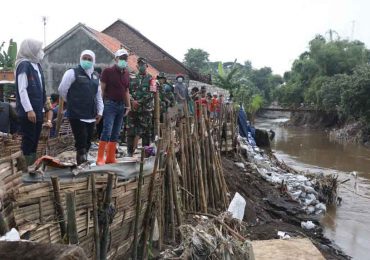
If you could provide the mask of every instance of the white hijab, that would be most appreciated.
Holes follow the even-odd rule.
[[[26,61],[28,61],[34,63],[40,63],[42,59],[42,55],[39,54],[42,50],[42,42],[37,40],[31,39],[26,39],[21,43],[19,51],[17,54],[15,64],[16,68],[15,73],[17,69],[17,68],[21,62]]]
[[[87,73],[90,77],[91,75],[94,71],[95,59],[95,53],[93,51],[89,50],[86,50],[82,51],[82,52],[80,56],[80,63],[81,63],[83,55],[87,55],[91,56],[93,60],[92,61],[93,65],[92,68],[85,70],[86,74]]]

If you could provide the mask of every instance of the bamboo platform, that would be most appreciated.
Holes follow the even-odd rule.
[[[49,173],[35,183],[29,184],[22,182],[22,176],[18,164],[21,153],[12,153],[20,143],[5,143],[6,157],[0,160],[0,188],[2,188],[3,206],[0,212],[9,228],[15,227],[26,240],[42,243],[62,243],[77,244],[82,247],[89,259],[122,259],[132,251],[132,259],[146,258],[147,246],[154,228],[154,223],[158,223],[159,236],[157,246],[161,250],[164,244],[175,244],[179,242],[180,236],[179,226],[183,224],[186,212],[224,211],[229,203],[228,192],[221,164],[221,151],[229,152],[235,150],[236,114],[231,106],[223,106],[219,118],[209,119],[204,108],[198,116],[190,116],[185,105],[185,116],[175,121],[159,123],[159,116],[155,117],[158,139],[156,143],[157,151],[150,174],[144,174],[145,166],[143,149],[139,168],[135,168],[135,173],[124,179],[117,177],[117,172],[108,167],[97,172],[98,167],[77,178],[65,178]],[[70,134],[60,135],[56,138],[45,140],[44,145],[40,142],[40,154],[57,155],[72,148],[74,141]]]
[[[1,173],[5,172],[8,174],[0,174],[1,179],[4,184],[6,197],[2,198],[5,204],[3,211],[4,217],[9,227],[16,227],[21,235],[31,241],[43,243],[63,243],[66,238],[60,226],[61,221],[57,214],[59,206],[66,212],[70,210],[67,206],[67,194],[74,194],[76,230],[79,244],[84,250],[88,257],[92,258],[95,248],[94,240],[93,197],[93,181],[97,197],[94,205],[98,208],[104,204],[105,196],[110,175],[112,179],[111,202],[107,210],[111,222],[110,228],[107,260],[126,253],[131,246],[133,239],[133,226],[136,214],[136,196],[138,185],[138,179],[134,178],[121,182],[115,175],[108,173],[94,174],[81,178],[76,178],[67,182],[58,182],[60,198],[59,205],[56,203],[55,188],[51,182],[43,182],[26,185],[21,184],[21,174],[17,169],[16,161],[21,153],[17,153],[7,158],[2,159],[0,165]],[[141,207],[139,211],[139,233],[142,227],[143,217],[147,206],[148,188],[152,175],[143,176],[141,191]],[[64,222],[68,222],[63,215]],[[155,180],[155,185],[160,184]],[[8,185],[10,179],[12,185]]]

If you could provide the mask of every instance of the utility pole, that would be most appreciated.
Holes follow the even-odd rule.
[[[44,47],[46,47],[46,31],[47,17],[46,16],[42,16],[43,28],[44,26],[43,30],[44,28]]]
[[[352,21],[351,36],[351,41],[355,40],[354,39],[354,35],[355,25],[355,20]]]

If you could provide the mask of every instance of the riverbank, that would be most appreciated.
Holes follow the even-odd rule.
[[[341,121],[337,114],[333,112],[331,113],[318,112],[314,113],[310,112],[296,112],[290,114],[290,120],[284,124],[284,126],[291,127],[302,127],[314,129],[320,129],[324,130],[328,132],[331,139],[335,141],[346,143],[362,144],[369,148],[370,148],[370,130],[364,122],[351,120],[345,121]]]
[[[298,200],[294,199],[288,191],[283,186],[269,182],[261,173],[263,169],[256,160],[266,163],[267,161],[278,171],[289,174],[289,167],[283,164],[279,166],[274,158],[264,154],[257,158],[251,158],[251,154],[245,152],[243,157],[234,156],[224,157],[222,163],[226,181],[232,196],[236,192],[240,193],[246,200],[246,208],[243,220],[248,224],[248,238],[252,240],[256,240],[279,239],[278,230],[283,232],[291,237],[308,237],[327,259],[350,259],[339,248],[323,235],[323,230],[319,222],[320,215],[312,214],[307,214],[305,207]],[[316,227],[310,230],[302,228],[302,222],[312,221]]]

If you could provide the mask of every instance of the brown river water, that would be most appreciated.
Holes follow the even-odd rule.
[[[276,134],[272,144],[272,148],[276,156],[292,167],[298,170],[314,172],[333,173],[338,174],[340,180],[350,180],[339,186],[339,195],[342,199],[342,205],[329,208],[326,214],[322,218],[321,222],[324,227],[326,237],[332,240],[347,254],[356,259],[370,259],[370,150],[360,145],[348,144],[342,144],[330,140],[326,131],[298,128],[288,128],[279,126],[278,123],[288,119],[286,118],[272,119],[258,118],[256,122],[256,127],[262,129],[273,129]]]

